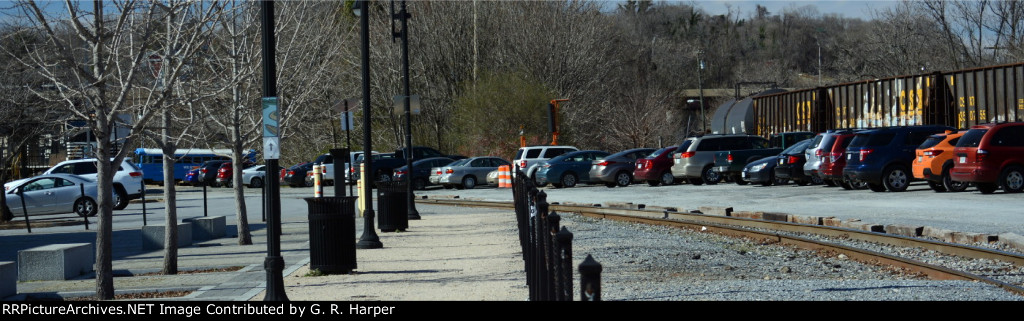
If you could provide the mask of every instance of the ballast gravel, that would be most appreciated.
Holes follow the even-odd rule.
[[[561,224],[574,234],[573,243],[574,266],[590,255],[602,265],[601,296],[604,301],[896,301],[1022,301],[1024,297],[983,282],[930,280],[923,276],[908,273],[890,267],[861,263],[836,253],[822,253],[775,244],[764,244],[756,240],[742,239],[683,229],[597,219],[561,212]],[[579,273],[575,271],[574,288],[578,297]]]

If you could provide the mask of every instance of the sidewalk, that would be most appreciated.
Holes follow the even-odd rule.
[[[285,261],[284,279],[289,300],[382,300],[386,301],[423,300],[523,301],[528,297],[518,242],[514,215],[512,211],[417,204],[422,220],[410,221],[407,232],[377,233],[385,248],[357,250],[357,268],[353,274],[343,275],[307,276],[309,259],[308,226],[306,220],[282,222],[281,251]],[[192,291],[188,296],[147,300],[259,301],[264,298],[266,276],[263,265],[267,250],[265,225],[257,220],[250,223],[253,245],[239,246],[233,236],[195,244],[179,249],[178,265],[180,271],[235,267],[238,271],[168,275],[139,275],[161,271],[163,251],[144,252],[137,250],[114,256],[115,293],[167,291]],[[95,293],[95,275],[84,275],[74,280],[19,282],[17,295],[5,300],[24,300],[27,294],[34,298],[91,296]],[[124,243],[140,242],[139,234],[123,231],[115,242],[121,249],[141,247]],[[357,216],[355,242],[362,233],[363,218]]]

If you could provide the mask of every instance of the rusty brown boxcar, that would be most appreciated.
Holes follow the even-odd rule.
[[[772,134],[793,131],[805,131],[822,132],[829,129],[852,128],[868,128],[936,124],[965,129],[977,124],[993,122],[1024,121],[1024,62],[947,72],[940,72],[863,81],[750,97],[751,105],[743,110],[750,114],[742,115],[732,108],[718,109],[715,118],[721,118],[713,131],[754,134],[767,137]]]

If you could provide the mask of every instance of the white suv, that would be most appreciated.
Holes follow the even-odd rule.
[[[567,146],[530,146],[520,148],[517,152],[513,162],[513,166],[517,166],[527,174],[534,181],[535,185],[544,186],[537,183],[535,174],[540,165],[547,160],[572,151],[578,151],[577,147]],[[513,170],[513,176],[516,175],[514,168]]]
[[[128,206],[129,200],[141,198],[143,191],[143,171],[129,160],[125,158],[113,178],[114,202],[114,210],[120,210]],[[78,175],[95,180],[98,172],[95,158],[89,159],[70,160],[62,162],[44,172],[44,174],[59,173],[64,173]]]

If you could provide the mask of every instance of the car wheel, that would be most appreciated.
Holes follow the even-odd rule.
[[[392,176],[385,172],[381,172],[377,174],[377,181],[382,182],[389,182],[392,180]]]
[[[992,194],[998,187],[999,186],[995,183],[976,183],[976,186],[979,191],[983,194]]]
[[[844,180],[836,180],[835,183],[837,184],[845,190],[852,190],[854,189],[852,185],[848,182]]]
[[[537,180],[536,173],[534,173],[531,177],[531,179],[536,187],[539,188],[544,187],[548,184],[546,183],[541,183]]]
[[[968,182],[963,182],[955,181],[951,179],[950,171],[951,167],[944,167],[942,175],[942,183],[947,191],[954,192],[962,192],[966,190],[969,184]]]
[[[703,181],[709,185],[713,185],[719,183],[722,179],[721,175],[713,170],[713,167],[709,165],[703,169],[702,173],[702,177]]]
[[[97,207],[96,203],[93,199],[86,197],[82,197],[75,201],[73,209],[75,213],[81,217],[91,217],[97,215]]]
[[[570,172],[563,174],[563,175],[560,181],[561,181],[561,185],[568,188],[575,187],[578,181],[578,177],[574,173]]]
[[[426,188],[427,184],[426,180],[422,178],[417,178],[413,180],[413,188],[416,190],[423,190]]]
[[[1020,193],[1024,188],[1024,168],[1016,166],[1010,166],[1003,170],[999,178],[999,183],[1006,193]]]
[[[658,186],[662,183],[660,181],[656,180],[647,180],[648,185],[654,187],[654,186]]]
[[[947,191],[944,185],[940,182],[932,181],[928,181],[928,184],[931,189],[936,192],[945,192]]]
[[[675,179],[671,172],[665,171],[667,172],[662,173],[661,177],[660,184],[665,185],[672,185],[675,181]]]
[[[474,176],[467,176],[463,178],[462,183],[462,187],[466,189],[471,189],[475,188],[476,184],[476,180]]]
[[[910,177],[905,169],[901,166],[891,166],[883,172],[883,184],[886,189],[891,192],[901,192],[906,190],[909,184]]]
[[[814,185],[821,185],[825,183],[825,182],[820,176],[813,174],[811,175],[810,176],[810,183]]]
[[[884,192],[886,191],[886,187],[882,184],[867,183],[868,188],[873,191],[876,192]]]
[[[616,176],[615,183],[616,185],[621,187],[625,187],[631,184],[632,180],[632,175],[631,175],[627,172],[619,172]]]
[[[312,187],[314,186],[314,182],[311,180],[304,180],[304,186],[307,187]]]
[[[249,186],[252,188],[261,188],[263,187],[263,183],[262,179],[258,177],[251,178]]]
[[[764,186],[771,186],[775,181],[774,174],[770,173],[769,172],[769,176],[765,181],[761,182],[761,185]]]
[[[868,189],[869,187],[868,183],[864,182],[848,182],[853,189],[856,190],[861,190]]]
[[[125,192],[124,192],[119,188],[115,188],[113,198],[114,203],[113,208],[115,210],[122,210],[128,206],[129,200]]]

